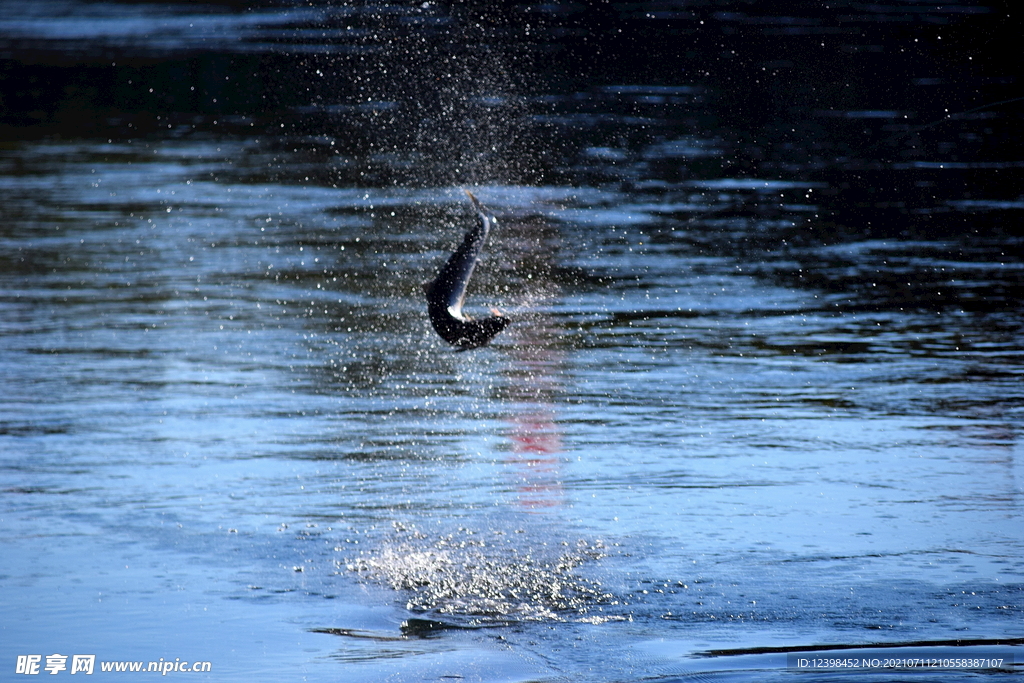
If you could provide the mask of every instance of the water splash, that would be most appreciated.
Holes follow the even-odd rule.
[[[615,596],[605,590],[599,581],[583,576],[578,568],[607,556],[608,550],[603,541],[581,539],[554,544],[546,543],[530,544],[525,530],[477,532],[463,527],[451,533],[432,536],[396,525],[394,536],[377,549],[362,553],[348,563],[347,568],[369,580],[379,582],[404,595],[407,609],[441,614],[472,617],[477,622],[497,621],[584,620],[594,618],[589,613],[594,606],[617,604]]]

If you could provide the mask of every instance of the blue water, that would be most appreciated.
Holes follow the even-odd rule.
[[[878,680],[1001,680],[1022,660],[1024,422],[1019,195],[1006,180],[964,188],[973,171],[904,165],[880,155],[731,172],[729,160],[750,151],[728,128],[675,118],[700,104],[698,87],[624,82],[618,87],[546,94],[530,103],[559,111],[526,116],[539,127],[569,125],[579,148],[551,162],[555,180],[503,181],[474,160],[463,183],[431,175],[437,162],[410,152],[323,152],[353,143],[331,133],[245,131],[245,120],[223,133],[206,118],[194,129],[116,137],[25,136],[0,148],[0,604],[0,666],[10,674],[22,654],[95,654],[98,661],[209,661],[207,680],[485,681]],[[515,322],[486,348],[456,354],[432,332],[421,291],[474,219],[462,188],[469,187],[499,218],[467,299],[467,310],[503,309]],[[1001,671],[795,671],[787,657],[1005,657]],[[895,169],[906,189],[901,210],[852,181]],[[1012,125],[1014,117],[1001,110],[935,134],[967,141],[978,126]],[[864,106],[832,118],[889,126],[890,110]],[[990,156],[977,149],[968,162],[982,173]],[[299,20],[265,10],[271,27]],[[801,136],[796,157],[820,142]],[[122,33],[100,30],[90,46]]]

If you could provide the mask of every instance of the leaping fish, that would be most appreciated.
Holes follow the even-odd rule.
[[[492,316],[476,320],[463,313],[463,308],[468,282],[479,258],[491,226],[498,221],[488,213],[471,192],[465,191],[476,208],[478,220],[475,226],[467,232],[464,240],[443,266],[434,280],[424,286],[431,323],[440,336],[461,351],[477,348],[484,345],[512,322],[497,309],[491,308]]]

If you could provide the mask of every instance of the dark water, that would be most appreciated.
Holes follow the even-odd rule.
[[[98,661],[211,661],[209,680],[887,680],[1002,680],[1024,657],[1022,500],[1024,209],[1019,65],[1000,57],[1017,39],[1013,20],[999,4],[689,3],[474,5],[68,3],[0,3],[0,245],[0,540],[0,666],[9,673],[28,654],[95,654]],[[421,291],[473,219],[461,188],[471,188],[500,217],[466,304],[476,312],[497,305],[516,321],[486,349],[455,354],[430,330]],[[1003,670],[796,670],[795,659],[1002,657]]]

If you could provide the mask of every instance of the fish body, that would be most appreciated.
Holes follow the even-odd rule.
[[[476,208],[478,220],[468,232],[459,246],[442,267],[435,279],[425,286],[429,317],[434,328],[441,337],[460,350],[468,350],[485,345],[511,323],[510,319],[493,309],[494,315],[480,319],[474,319],[462,312],[469,280],[478,261],[490,229],[497,221],[470,192],[466,192]]]

